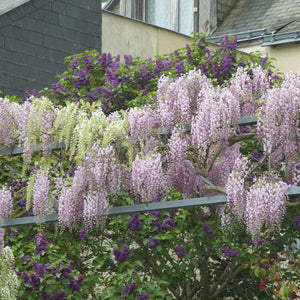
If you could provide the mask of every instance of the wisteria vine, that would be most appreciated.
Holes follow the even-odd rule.
[[[241,67],[237,70],[237,74],[221,86],[211,83],[204,71],[196,68],[179,77],[171,78],[164,76],[159,79],[155,104],[108,113],[98,106],[91,105],[87,102],[70,103],[61,108],[52,104],[48,98],[31,96],[23,103],[14,103],[5,98],[0,98],[0,149],[20,147],[24,150],[21,170],[17,170],[14,158],[6,159],[4,167],[15,174],[11,177],[21,179],[10,186],[4,185],[0,191],[0,221],[8,218],[30,215],[36,215],[42,227],[44,214],[58,212],[60,230],[74,232],[79,229],[78,239],[85,243],[97,237],[89,237],[89,231],[106,228],[108,207],[124,205],[124,193],[127,204],[167,201],[179,195],[185,198],[213,196],[221,191],[227,195],[227,205],[214,209],[207,207],[196,211],[200,223],[190,224],[209,245],[219,233],[212,226],[214,217],[220,220],[225,233],[235,226],[241,227],[250,236],[255,247],[259,247],[262,239],[272,239],[272,235],[279,230],[288,204],[286,193],[289,186],[299,185],[299,147],[300,77],[289,74],[279,82],[260,66],[254,66],[251,70]],[[135,239],[135,244],[129,245],[124,237],[118,239],[110,250],[111,256],[101,263],[110,271],[123,267],[140,247],[152,265],[153,273],[159,272],[151,253],[155,250],[160,251],[164,240],[170,239],[168,231],[176,227],[176,211],[150,212],[147,217],[136,214],[131,215],[126,225]],[[44,282],[53,280],[67,286],[71,290],[77,293],[84,278],[82,274],[74,273],[71,265],[64,261],[52,265],[24,256],[24,268],[34,268],[30,274],[25,270],[17,276],[22,277],[28,291],[38,291]],[[239,270],[230,260],[239,256],[240,251],[228,245],[219,247],[218,267],[215,271],[217,278],[223,278],[227,273],[235,276]],[[122,288],[116,294],[119,299],[135,295],[138,300],[154,296],[154,291],[139,289],[139,278],[135,281],[125,281]],[[187,253],[185,243],[178,243],[164,255],[173,267],[185,262],[192,253]],[[42,233],[36,236],[36,254],[42,258],[49,250],[47,237]],[[257,125],[239,126],[239,119],[246,114],[257,116]],[[58,291],[50,297],[47,290],[43,294],[44,299],[65,299],[65,291]],[[0,245],[4,252],[4,231],[0,229]],[[221,290],[212,286],[211,297],[217,297]],[[256,146],[251,153],[244,150],[250,142]],[[139,232],[146,224],[149,228],[142,238]],[[173,295],[182,293],[170,285],[169,290]],[[113,240],[113,236],[121,233],[106,233],[105,238]],[[130,276],[136,276],[135,269],[141,264],[138,260]],[[11,230],[9,235],[16,239],[18,234]],[[211,181],[209,186],[197,174]],[[294,216],[293,223],[299,226],[298,217]],[[202,276],[199,286],[206,285]],[[196,262],[200,269],[205,262]],[[197,295],[197,290],[186,291]],[[211,249],[207,248],[205,255],[209,255]],[[194,173],[185,166],[192,166]],[[77,77],[84,77],[82,71]]]
[[[53,108],[47,98],[36,98],[32,96],[25,104],[10,103],[7,99],[1,99],[1,126],[3,134],[1,138],[3,148],[15,145],[24,147],[25,165],[29,165],[33,149],[40,143],[43,145],[43,156],[46,161],[49,154],[49,149],[59,142],[63,141],[70,158],[75,161],[77,168],[73,177],[66,178],[63,189],[57,192],[56,199],[52,199],[53,204],[57,205],[61,225],[72,228],[83,217],[87,228],[92,228],[97,218],[108,210],[110,196],[118,193],[120,183],[133,192],[139,201],[146,202],[153,201],[157,195],[163,196],[169,187],[175,187],[186,196],[211,196],[212,190],[206,190],[201,180],[188,172],[182,165],[183,161],[189,160],[201,175],[226,188],[229,198],[228,207],[239,222],[244,222],[253,236],[258,229],[250,228],[250,221],[256,213],[254,208],[246,211],[246,215],[240,214],[250,202],[250,195],[255,194],[260,185],[256,183],[247,185],[243,183],[246,177],[255,176],[252,169],[245,173],[236,171],[233,161],[239,150],[239,143],[244,139],[256,137],[263,145],[264,161],[281,166],[281,155],[284,155],[285,170],[283,179],[297,185],[297,177],[292,170],[297,169],[299,148],[299,136],[298,119],[300,107],[298,100],[300,80],[297,76],[288,75],[278,87],[271,87],[272,78],[260,66],[252,69],[254,75],[251,81],[245,68],[239,70],[239,81],[242,77],[246,82],[237,84],[237,76],[225,87],[214,87],[201,70],[194,70],[175,80],[162,78],[158,86],[157,105],[153,107],[133,108],[121,114],[115,112],[115,117],[105,116],[99,108],[92,111],[78,110],[74,104],[61,109]],[[34,215],[39,216],[47,212],[51,183],[47,177],[47,171],[38,170],[32,173],[34,177],[32,189],[33,203],[27,203],[27,210],[32,206]],[[256,112],[259,122],[244,134],[238,126],[238,121],[247,102],[247,111]],[[10,191],[5,187],[1,192],[2,219],[12,216],[12,199],[9,195]],[[167,141],[159,132],[163,128],[172,133]],[[279,226],[279,217],[267,225],[272,228]],[[275,185],[264,185],[270,188],[264,192],[272,193],[272,189],[276,189]],[[17,118],[21,115],[28,115],[21,124]],[[187,124],[191,124],[191,134],[185,132]],[[259,182],[263,179],[253,177],[253,182]],[[284,213],[283,206],[278,212],[281,217]],[[264,223],[263,219],[259,222],[251,222],[257,224]],[[10,114],[12,110],[17,111],[15,115]],[[249,89],[253,93],[249,99]],[[218,180],[216,173],[223,178]],[[261,213],[257,217],[263,218]],[[224,178],[228,178],[227,184]]]

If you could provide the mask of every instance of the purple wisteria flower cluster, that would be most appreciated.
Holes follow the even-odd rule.
[[[294,154],[295,151],[299,151],[299,146],[297,143],[297,138],[299,133],[297,129],[300,106],[299,102],[300,94],[299,90],[300,80],[299,76],[294,76],[290,74],[285,76],[285,77],[280,88],[275,87],[267,90],[265,97],[266,104],[262,108],[260,116],[258,120],[257,128],[259,135],[263,142],[264,153],[271,156],[271,162],[273,166],[277,166],[281,164],[282,154],[283,153],[286,166],[291,171],[298,160],[295,161]]]
[[[119,248],[114,248],[113,250],[113,254],[115,258],[115,260],[121,263],[122,263],[128,260],[129,256],[130,256],[130,252],[129,245],[124,245],[122,250],[117,249]]]
[[[182,192],[183,198],[193,197],[200,190],[204,190],[204,186],[203,181],[196,176],[188,169],[184,166],[183,162],[187,161],[188,155],[188,148],[190,143],[190,138],[184,134],[180,132],[179,128],[174,128],[171,136],[168,142],[168,146],[169,150],[167,158],[168,160],[167,181],[169,186],[173,186],[174,187]]]
[[[53,99],[53,102],[62,104],[68,101],[79,102],[81,98],[86,102],[96,102],[101,103],[104,113],[109,113],[113,111],[127,108],[135,104],[134,99],[140,97],[142,104],[150,100],[144,98],[155,92],[157,85],[157,81],[161,75],[166,74],[175,78],[195,68],[199,69],[209,78],[215,78],[220,83],[230,78],[233,69],[236,65],[243,66],[249,64],[248,58],[238,58],[235,53],[237,45],[237,37],[233,38],[226,36],[220,39],[220,48],[211,50],[204,37],[199,37],[192,45],[187,44],[185,48],[177,50],[167,56],[144,59],[134,58],[130,55],[124,55],[124,60],[121,61],[120,56],[112,57],[110,53],[99,53],[95,50],[72,56],[67,58],[68,70],[61,75],[59,82],[53,84],[51,89],[43,91],[41,93]],[[258,58],[257,63],[265,66],[267,62]],[[26,95],[28,98],[29,94],[27,91]]]
[[[224,253],[225,256],[230,257],[234,257],[238,255],[239,253],[239,251],[237,250],[233,250],[229,249],[227,246],[222,248],[219,250],[223,253]]]
[[[185,256],[185,252],[182,246],[176,246],[174,250],[178,257],[179,258],[183,258]]]
[[[139,230],[142,226],[143,225],[139,218],[139,214],[137,213],[136,213],[132,215],[131,218],[128,222],[128,227],[131,231],[135,231]]]
[[[51,242],[47,240],[44,232],[35,235],[35,249],[34,254],[37,256],[34,258],[29,255],[24,256],[22,259],[25,270],[23,272],[15,271],[17,275],[21,277],[25,285],[25,289],[29,291],[40,291],[41,285],[48,281],[50,282],[54,281],[59,282],[63,282],[67,281],[67,290],[74,292],[80,292],[80,286],[84,278],[81,274],[77,276],[77,280],[72,273],[72,265],[61,262],[56,262],[53,266],[49,263],[41,263],[37,260],[41,260],[44,256],[46,259],[49,249],[48,244]],[[62,291],[56,291],[52,294],[48,292],[49,293],[42,292],[42,299],[55,299],[59,300],[67,298],[67,291],[60,290]]]

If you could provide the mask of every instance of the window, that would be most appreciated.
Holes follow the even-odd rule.
[[[197,30],[194,26],[194,4],[195,0],[109,0],[105,1],[102,1],[102,8],[132,18],[144,21],[151,24],[182,33],[188,35]]]

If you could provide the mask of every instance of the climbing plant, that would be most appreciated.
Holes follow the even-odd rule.
[[[299,185],[299,144],[300,78],[290,74],[279,80],[262,67],[253,65],[251,69],[240,66],[235,74],[221,85],[210,79],[205,70],[197,68],[175,76],[161,76],[158,81],[155,101],[148,105],[113,112],[103,111],[103,104],[80,101],[59,107],[45,96],[30,96],[22,105],[5,98],[0,100],[0,144],[2,148],[22,147],[22,156],[1,156],[2,179],[3,187],[0,192],[0,220],[34,215],[38,218],[35,226],[7,229],[4,243],[14,252],[14,267],[0,269],[1,278],[14,269],[18,281],[14,286],[20,298],[47,299],[123,299],[223,299],[230,296],[240,299],[267,299],[271,297],[296,298],[299,270],[299,248],[296,237],[299,230],[299,206],[287,196],[290,187]],[[227,203],[221,206],[211,205],[189,209],[172,209],[127,215],[107,216],[111,207],[203,197],[212,197],[221,193],[226,195]],[[44,215],[58,213],[58,224],[47,224],[43,222]],[[240,126],[240,118],[247,115],[257,117],[257,123]]]

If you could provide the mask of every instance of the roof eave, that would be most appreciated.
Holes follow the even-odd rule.
[[[243,42],[251,41],[263,38],[267,35],[271,34],[271,33],[268,29],[264,28],[264,29],[255,30],[236,33],[225,34],[218,36],[210,38],[207,38],[208,41],[215,44],[219,44],[219,40],[221,36],[222,37],[226,35],[233,36],[237,36],[238,42],[238,43]]]
[[[270,46],[274,46],[282,44],[300,42],[300,31],[296,31],[283,33],[272,33],[267,29],[256,30],[236,33],[226,34],[232,36],[237,36],[238,40],[238,44],[244,44],[256,41],[262,47]],[[209,38],[206,40],[214,44],[219,44],[219,38],[225,36],[225,34],[220,36]],[[262,43],[258,42],[262,40]]]
[[[265,36],[263,42],[259,45],[263,47],[270,46],[274,46],[282,44],[298,42],[300,42],[300,31],[296,31],[292,32],[282,33],[277,33],[269,35],[270,36]]]

